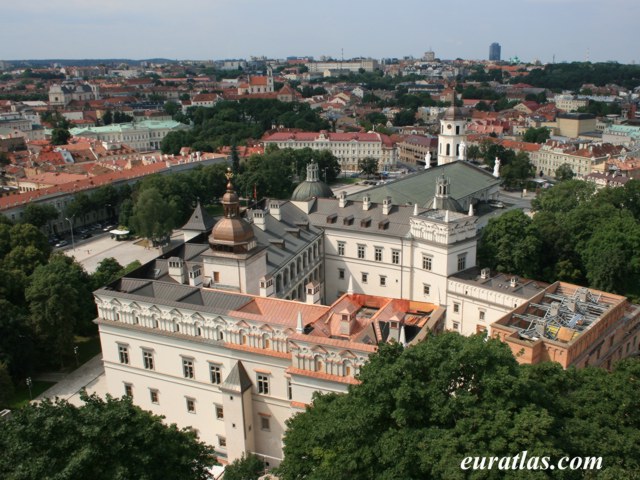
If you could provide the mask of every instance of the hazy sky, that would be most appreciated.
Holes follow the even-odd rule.
[[[420,56],[431,47],[439,58],[487,59],[490,42],[501,43],[503,60],[516,55],[525,60],[558,61],[599,61],[614,60],[624,63],[640,60],[638,24],[640,17],[640,0],[398,0],[394,1],[326,0],[319,2],[296,0],[15,0],[3,2],[0,18],[0,59],[87,58],[141,58],[202,59],[245,58],[252,55],[280,58],[293,55],[340,56],[343,48],[345,58],[356,56],[385,57]]]

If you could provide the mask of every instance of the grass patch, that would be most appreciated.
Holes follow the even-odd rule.
[[[344,184],[355,184],[359,182],[361,178],[338,178],[331,184],[334,186],[338,186]]]
[[[22,408],[28,404],[31,399],[29,393],[29,388],[24,381],[19,385],[16,384],[13,397],[8,401],[8,408],[12,409],[17,409]],[[54,382],[37,381],[33,381],[31,388],[32,398],[35,398],[55,384]]]

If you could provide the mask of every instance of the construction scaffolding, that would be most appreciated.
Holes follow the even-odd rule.
[[[511,317],[518,319],[521,326],[511,325],[518,330],[521,338],[536,340],[543,338],[567,343],[577,337],[608,310],[611,306],[600,301],[600,295],[596,296],[586,288],[582,287],[576,290],[572,296],[568,296],[555,293],[545,293],[540,303],[530,303],[523,314],[515,313]]]

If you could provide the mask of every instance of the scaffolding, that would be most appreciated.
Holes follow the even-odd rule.
[[[568,296],[555,293],[545,293],[541,303],[530,303],[523,314],[514,313],[512,317],[523,321],[523,327],[515,327],[518,331],[521,338],[536,340],[543,338],[564,342],[569,342],[578,336],[607,311],[610,306],[601,302],[600,295],[596,296],[586,288],[582,287],[576,290],[572,296]]]

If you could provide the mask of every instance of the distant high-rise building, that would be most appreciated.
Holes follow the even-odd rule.
[[[431,50],[430,50],[426,52],[425,51],[423,58],[423,60],[429,62],[433,62],[435,59],[435,52]]]
[[[492,61],[500,61],[501,57],[501,47],[499,43],[495,42],[490,45],[489,54],[489,60]]]

